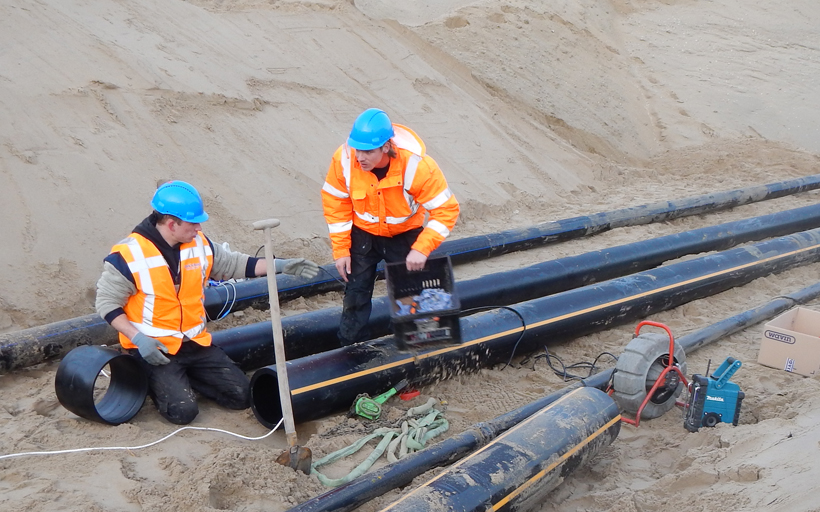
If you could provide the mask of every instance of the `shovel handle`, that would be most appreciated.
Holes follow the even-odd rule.
[[[267,277],[272,331],[274,343],[274,352],[279,388],[280,402],[283,415],[286,435],[289,446],[293,447],[298,444],[292,408],[291,396],[286,367],[286,361],[279,303],[272,244],[271,229],[280,225],[279,219],[268,219],[254,222],[253,226],[255,230],[264,230],[265,236],[265,254],[267,266]]]
[[[280,223],[279,219],[271,218],[272,219],[261,220],[257,221],[252,224],[254,230],[261,230],[278,227]]]

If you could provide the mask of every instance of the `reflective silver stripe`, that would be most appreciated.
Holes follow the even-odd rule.
[[[404,182],[403,193],[411,214],[404,217],[386,217],[385,222],[388,224],[400,224],[407,221],[419,211],[419,204],[409,192],[417,170],[418,166],[422,159],[418,154],[412,154],[408,160],[404,175]],[[351,161],[349,149],[346,146],[342,153],[341,162],[348,190],[350,190],[350,177]],[[366,223],[379,224],[379,218],[368,212],[361,213],[353,211],[357,217]],[[344,232],[351,229],[345,225],[343,229],[338,226],[348,223],[328,224],[330,233]],[[326,182],[322,189],[339,198],[339,191]],[[349,194],[343,197],[349,197]]]
[[[142,315],[143,320],[141,324],[131,322],[141,333],[154,337],[171,336],[179,338],[184,337],[182,332],[154,327],[153,322],[156,295],[149,269],[167,266],[167,262],[161,255],[146,257],[138,241],[129,237],[125,242],[132,254],[134,261],[128,264],[129,270],[139,275],[140,279],[140,288],[145,296]],[[208,264],[207,257],[213,253],[210,247],[198,233],[194,239],[196,246],[180,250],[180,262],[190,259],[199,259],[201,268],[202,283],[204,283],[208,274]],[[190,334],[186,333],[190,338],[204,331],[205,321],[189,330]]]
[[[448,188],[434,198],[423,205],[428,211],[439,207],[443,205],[452,195],[452,194],[449,188]]]
[[[412,214],[411,216],[403,217],[386,217],[386,223],[389,224],[400,224],[407,221],[407,220],[411,218]]]
[[[408,160],[404,175],[404,187],[405,191],[409,191],[411,187],[414,180],[418,165],[422,159],[419,155],[413,153]]]
[[[182,339],[184,334],[178,331],[158,328],[151,325],[142,324],[131,322],[140,332],[146,335],[156,338],[167,336],[171,336]]]
[[[322,191],[326,192],[331,195],[340,199],[346,199],[350,197],[348,193],[341,191],[329,184],[329,183],[325,182],[322,188]]]
[[[409,192],[414,180],[418,165],[422,159],[418,154],[412,154],[408,161],[404,175],[404,189],[403,191],[405,199],[411,212],[411,215],[407,217],[408,219],[417,212],[419,206],[414,197]],[[390,222],[388,219],[388,223],[401,223],[399,222]]]
[[[352,221],[328,224],[329,233],[340,233],[350,231],[352,228]]]
[[[205,326],[203,322],[202,324],[201,324],[190,329],[184,332],[184,335],[191,339],[200,334],[205,330]]]
[[[376,224],[379,223],[379,218],[367,212],[363,213],[355,212],[356,216],[363,220],[363,221]]]
[[[208,274],[208,263],[206,255],[206,250],[204,246],[204,242],[198,233],[195,238],[196,242],[196,247],[201,266],[201,273],[203,286],[206,283]],[[210,251],[210,244],[207,244],[207,250]]]
[[[450,234],[449,229],[440,222],[435,220],[431,220],[427,223],[426,227],[432,229],[441,235],[445,238]]]
[[[134,274],[138,274],[140,278],[140,283],[141,289],[146,296],[143,306],[142,318],[145,323],[151,325],[153,320],[154,304],[154,299],[155,293],[152,280],[149,269],[167,266],[167,264],[162,256],[154,256],[146,258],[138,241],[133,238],[126,238],[126,244],[131,252],[134,261],[128,263],[129,270]]]
[[[401,127],[394,125],[394,136],[392,139],[394,143],[398,148],[405,149],[414,154],[423,156],[423,149],[421,144],[415,136],[409,131]]]
[[[349,194],[351,187],[351,158],[350,148],[346,145],[345,145],[342,152],[342,157],[341,162],[343,170],[343,175],[345,180],[345,184]]]

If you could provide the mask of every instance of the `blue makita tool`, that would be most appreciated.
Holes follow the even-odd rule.
[[[701,426],[714,427],[718,422],[731,423],[737,426],[742,401],[745,396],[737,384],[729,381],[732,376],[740,367],[742,362],[732,357],[728,357],[715,371],[709,378],[695,373],[689,384],[689,399],[686,405],[686,412],[684,422],[685,428],[691,432],[696,432]]]

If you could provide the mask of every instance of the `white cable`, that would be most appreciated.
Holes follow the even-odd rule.
[[[280,427],[284,420],[283,417],[271,431],[264,435],[259,437],[248,437],[221,429],[205,427],[192,427],[188,426],[180,428],[164,437],[156,441],[144,445],[129,447],[97,447],[37,452],[27,452],[4,455],[0,456],[0,460],[8,458],[35,455],[50,455],[82,452],[91,451],[114,450],[135,450],[149,447],[166,440],[184,430],[199,430],[219,432],[224,433],[247,440],[254,441],[263,439],[269,436]]]

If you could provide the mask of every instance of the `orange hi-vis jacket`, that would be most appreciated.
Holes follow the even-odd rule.
[[[427,224],[411,248],[427,256],[440,245],[453,229],[459,213],[459,205],[436,162],[427,154],[423,141],[409,128],[394,123],[395,135],[392,139],[398,156],[391,159],[388,172],[381,181],[371,172],[363,170],[355,157],[355,150],[345,144],[339,147],[333,156],[322,192],[324,215],[328,224],[334,259],[350,256],[350,234],[353,225],[373,235],[391,237],[424,225],[425,212],[430,212]]]
[[[141,333],[159,340],[168,348],[170,354],[176,354],[180,349],[184,336],[203,346],[211,345],[211,335],[206,330],[206,314],[204,306],[204,287],[213,265],[213,255],[211,247],[202,232],[198,232],[193,241],[180,246],[180,285],[177,291],[166,261],[153,243],[141,235],[133,233],[112,248],[111,253],[119,252],[126,261],[136,283],[137,293],[131,296],[123,309],[128,319]],[[128,338],[120,334],[119,339],[122,346],[128,349],[137,348]]]

